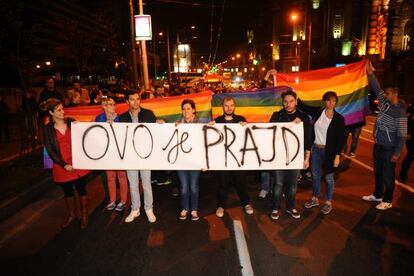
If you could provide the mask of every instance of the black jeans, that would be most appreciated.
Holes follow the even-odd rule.
[[[391,158],[394,152],[394,147],[383,146],[376,144],[374,146],[374,162],[375,184],[375,190],[373,194],[376,198],[383,198],[383,202],[391,203],[393,198],[395,174],[395,167],[396,163],[391,161]]]
[[[228,191],[233,183],[240,199],[240,202],[242,206],[249,204],[250,200],[247,191],[247,183],[246,178],[247,176],[245,171],[218,171],[219,180],[218,199],[218,207],[225,207],[227,199]]]
[[[407,180],[408,171],[412,162],[414,158],[414,137],[412,137],[412,139],[406,141],[407,153],[405,158],[402,163],[400,173],[400,177],[403,181]]]

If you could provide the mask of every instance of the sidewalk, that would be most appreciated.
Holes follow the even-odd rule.
[[[20,114],[14,114],[10,119],[9,132],[10,130],[10,141],[0,144],[0,183],[3,183],[0,186],[0,222],[17,212],[28,204],[42,196],[45,191],[50,188],[51,183],[49,171],[43,169],[42,150],[42,146],[39,142],[33,141],[31,143],[23,142],[21,135],[23,135],[22,126],[22,118],[17,117]]]

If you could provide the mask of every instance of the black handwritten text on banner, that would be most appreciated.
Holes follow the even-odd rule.
[[[173,124],[127,123],[115,123],[111,125],[106,123],[97,123],[75,122],[72,126],[72,150],[74,167],[80,169],[143,169],[166,170],[197,170],[201,169],[218,170],[236,170],[301,169],[303,165],[304,152],[303,141],[303,124],[283,123],[248,124],[244,126],[237,124],[216,124],[212,125],[200,124],[181,124],[177,126]]]

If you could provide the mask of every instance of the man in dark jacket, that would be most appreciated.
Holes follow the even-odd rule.
[[[149,222],[156,222],[156,218],[153,212],[153,198],[151,182],[151,170],[127,170],[127,174],[129,182],[131,199],[131,213],[126,217],[125,222],[129,223],[131,222],[140,215],[140,210],[141,204],[139,190],[139,174],[141,177],[144,194],[144,208]],[[151,110],[145,109],[140,106],[140,94],[136,91],[131,91],[127,96],[127,102],[129,106],[129,110],[119,116],[119,122],[146,123],[155,123],[157,120],[154,114]]]
[[[293,91],[282,92],[283,109],[278,112],[274,112],[269,122],[291,122],[298,123],[303,122],[304,132],[304,146],[305,150],[304,169],[308,169],[309,165],[310,152],[312,144],[312,136],[310,122],[307,115],[297,108],[297,94]],[[284,182],[286,181],[286,212],[296,219],[300,218],[300,213],[295,208],[295,199],[297,187],[297,180],[300,170],[275,170],[275,176],[276,182],[274,188],[273,210],[272,211],[270,217],[276,221],[279,217],[279,211]]]
[[[245,171],[218,171],[219,178],[218,207],[215,214],[219,217],[223,217],[224,213],[224,208],[226,204],[227,195],[230,187],[232,183],[234,184],[242,205],[244,209],[247,214],[253,214],[254,210],[250,204],[250,199],[247,193],[247,188],[246,175]],[[224,114],[216,118],[215,121],[217,123],[239,123],[242,125],[246,125],[246,119],[242,116],[234,114],[235,110],[235,102],[233,98],[229,97],[225,97],[223,100],[223,108]]]

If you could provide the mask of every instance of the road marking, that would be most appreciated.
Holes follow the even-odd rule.
[[[363,128],[362,131],[367,132],[372,134],[373,132],[374,131],[370,130]]]
[[[360,136],[359,139],[373,143],[374,143],[374,140],[366,138]]]
[[[354,162],[359,165],[371,171],[371,172],[375,172],[374,171],[373,167],[370,166],[354,158],[350,158],[350,157],[345,155],[344,157],[351,160],[353,162]],[[395,185],[396,185],[412,193],[414,193],[414,188],[411,187],[407,185],[396,180],[395,181]]]
[[[254,274],[251,263],[250,258],[250,256],[245,238],[243,228],[240,220],[233,220],[233,224],[235,233],[235,236],[238,253],[240,263],[241,267],[241,271],[243,276],[253,276]]]

